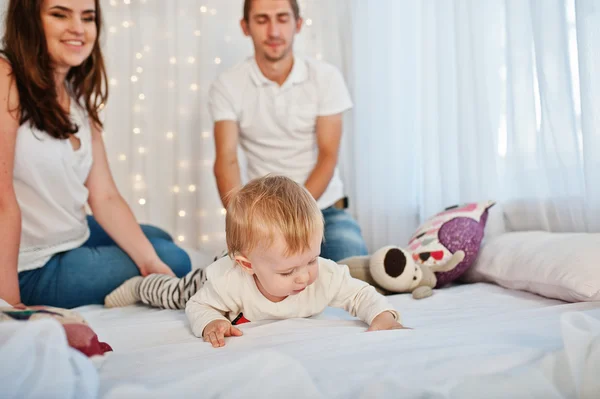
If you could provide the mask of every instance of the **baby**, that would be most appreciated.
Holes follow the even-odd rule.
[[[351,277],[347,267],[319,257],[324,227],[322,214],[313,198],[307,190],[290,179],[282,176],[267,176],[252,181],[231,195],[226,216],[226,238],[229,256],[219,259],[204,270],[195,270],[181,280],[170,276],[155,275],[131,279],[106,298],[106,306],[119,306],[141,301],[151,305],[169,308],[185,308],[193,334],[218,347],[225,346],[225,337],[241,336],[242,332],[234,326],[249,321],[308,317],[321,313],[328,306],[343,308],[370,325],[369,331],[404,328],[399,322],[399,313],[371,285]]]

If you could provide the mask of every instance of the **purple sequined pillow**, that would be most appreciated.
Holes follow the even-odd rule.
[[[420,265],[431,266],[445,263],[455,253],[461,250],[465,252],[465,258],[452,271],[436,273],[437,281],[436,288],[442,287],[459,278],[474,262],[477,256],[483,237],[489,209],[496,203],[492,201],[473,203],[460,206],[451,207],[433,217],[420,226],[409,242],[408,250],[413,254],[414,261]]]

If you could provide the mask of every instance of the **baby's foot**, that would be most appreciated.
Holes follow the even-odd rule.
[[[118,307],[122,307],[135,304],[140,302],[140,285],[143,280],[142,276],[136,276],[126,281],[120,286],[110,293],[105,299],[105,306],[109,308]]]

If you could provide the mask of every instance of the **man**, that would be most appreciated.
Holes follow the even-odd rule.
[[[237,154],[238,143],[244,151],[248,162],[248,177],[253,178],[272,173],[284,175],[305,186],[317,201],[325,219],[325,234],[321,256],[336,261],[350,256],[367,254],[366,246],[357,223],[345,210],[343,185],[337,168],[338,154],[342,131],[342,113],[353,106],[340,72],[332,66],[319,61],[295,57],[293,53],[294,36],[301,31],[303,21],[300,16],[297,0],[245,0],[243,18],[240,23],[244,34],[253,40],[255,55],[222,74],[211,87],[209,95],[209,107],[213,118],[216,155],[214,171],[223,205],[227,206],[227,193],[242,184]]]

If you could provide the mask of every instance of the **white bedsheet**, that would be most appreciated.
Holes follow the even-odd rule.
[[[366,326],[339,309],[330,309],[315,318],[242,324],[243,337],[228,339],[226,347],[215,349],[191,335],[183,312],[152,309],[141,306],[110,310],[92,306],[79,309],[101,338],[114,348],[115,352],[96,360],[100,377],[100,398],[218,397],[223,398],[374,398],[596,398],[600,395],[600,303],[565,303],[485,284],[474,284],[437,290],[433,297],[417,301],[404,294],[389,298],[402,314],[404,323],[415,329],[365,333]]]

